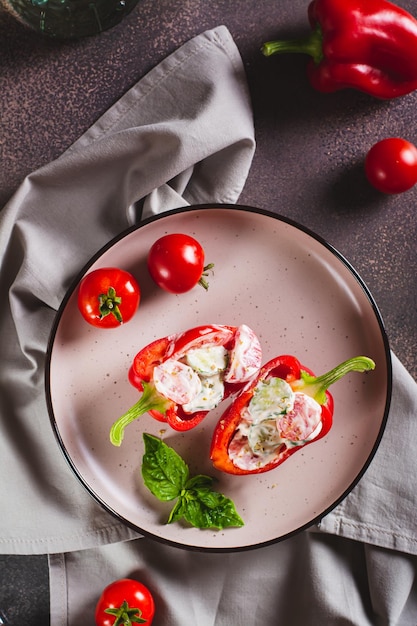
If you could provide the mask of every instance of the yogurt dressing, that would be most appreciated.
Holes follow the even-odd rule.
[[[229,456],[234,464],[238,467],[245,470],[251,470],[264,467],[283,456],[290,448],[302,446],[317,437],[322,428],[321,415],[321,405],[311,397],[301,392],[294,392],[287,382],[279,378],[271,378],[259,382],[255,389],[254,394],[229,445]]]
[[[236,332],[233,348],[229,351],[223,346],[212,343],[198,348],[190,348],[179,358],[172,357],[154,368],[153,381],[158,392],[165,397],[180,405],[186,413],[191,414],[197,411],[208,411],[214,408],[223,400],[225,392],[225,383],[243,383],[248,381],[257,374],[261,366],[262,353],[259,340],[253,331],[245,325],[241,325]]]

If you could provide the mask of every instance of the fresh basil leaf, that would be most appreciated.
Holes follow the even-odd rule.
[[[211,488],[214,481],[212,477],[204,475],[198,475],[191,477],[186,483],[184,488],[188,490],[195,489]]]
[[[245,524],[238,514],[232,500],[212,489],[214,478],[204,475],[199,475],[189,478],[189,470],[187,465],[175,451],[161,440],[150,434],[144,433],[145,452],[142,464],[142,475],[146,486],[157,498],[163,501],[177,500],[166,523],[172,523],[184,519],[190,524],[198,528],[205,529],[211,528],[220,530],[229,527],[240,527]]]
[[[170,513],[170,514],[166,523],[169,524],[179,521],[184,518],[185,507],[184,509],[185,502],[184,499],[180,496],[177,501]]]
[[[236,511],[234,503],[224,495],[214,491],[202,489],[203,490],[188,491],[182,496],[184,509],[183,514],[184,518],[191,524],[199,528],[214,528],[220,530],[229,527],[240,527],[245,524]]]
[[[145,484],[152,494],[162,501],[169,501],[178,497],[185,485],[187,481],[189,473],[188,467],[181,457],[170,447],[158,438],[144,432],[143,437],[145,445],[145,452],[142,463],[142,476]]]

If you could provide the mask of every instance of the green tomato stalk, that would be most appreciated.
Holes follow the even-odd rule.
[[[115,617],[115,622],[114,620],[113,626],[134,626],[134,624],[142,624],[147,623],[148,620],[141,618],[142,612],[139,608],[130,608],[128,603],[125,600],[119,608],[107,608],[104,612],[110,615]]]
[[[98,296],[99,304],[100,319],[102,319],[108,315],[113,315],[119,323],[122,323],[123,321],[119,306],[122,301],[121,297],[117,296],[116,290],[111,286],[108,289],[107,293],[103,293]]]

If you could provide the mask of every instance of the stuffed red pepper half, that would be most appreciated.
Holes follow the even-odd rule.
[[[283,355],[273,359],[262,367],[257,377],[243,389],[219,420],[214,431],[211,446],[210,457],[216,469],[230,474],[241,475],[262,473],[274,469],[302,447],[325,436],[332,426],[333,408],[333,399],[327,388],[350,371],[364,372],[375,368],[375,363],[367,357],[360,356],[347,360],[325,374],[317,377],[293,356]]]
[[[113,424],[110,433],[110,441],[118,447],[123,439],[125,427],[139,416],[147,412],[157,420],[164,422],[177,431],[189,430],[199,424],[209,411],[214,408],[225,398],[239,391],[249,381],[258,374],[262,361],[261,345],[258,338],[248,326],[242,325],[238,327],[212,324],[197,327],[178,334],[158,339],[146,346],[135,356],[129,372],[129,380],[143,394],[138,402],[133,406]]]

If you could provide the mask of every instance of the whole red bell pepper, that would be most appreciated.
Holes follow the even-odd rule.
[[[110,441],[117,446],[121,444],[126,426],[138,417],[147,412],[155,419],[166,423],[175,430],[184,431],[192,429],[202,421],[209,411],[205,409],[187,413],[182,404],[157,390],[154,378],[156,368],[169,361],[176,363],[184,359],[189,351],[210,346],[223,346],[228,353],[228,363],[224,375],[223,399],[240,390],[251,376],[255,376],[261,367],[261,350],[258,338],[247,326],[243,325],[238,327],[214,324],[196,327],[178,334],[158,339],[144,347],[134,358],[128,374],[129,382],[143,393],[139,400],[113,424],[110,433]],[[236,372],[235,357],[240,355],[239,348],[243,338],[250,347],[242,356],[245,373]]]
[[[382,99],[390,99],[410,93],[417,88],[417,19],[403,9],[385,0],[313,0],[308,7],[309,22],[313,30],[310,36],[302,40],[272,41],[265,43],[262,48],[263,55],[268,56],[279,53],[298,52],[312,56],[307,68],[308,77],[313,87],[321,92],[327,93],[346,88],[352,88]]]
[[[360,356],[347,360],[323,375],[317,377],[292,355],[282,355],[271,360],[262,367],[257,378],[245,387],[221,417],[215,428],[211,442],[210,457],[216,469],[234,475],[258,474],[274,469],[302,447],[325,436],[332,426],[334,404],[332,395],[327,391],[328,387],[350,371],[364,372],[375,368],[375,363],[367,357]],[[281,396],[266,393],[260,407],[270,416],[267,420],[256,422],[251,412],[251,402],[261,390],[263,385],[271,387],[271,380],[282,392]],[[250,439],[250,430],[255,425],[262,437],[257,439],[254,447]],[[308,424],[304,418],[310,414],[319,419]],[[271,422],[273,426],[273,438],[268,440],[264,437],[265,433],[271,432]],[[318,406],[306,401],[302,396],[312,398]],[[307,413],[297,411],[300,406],[306,407]],[[287,386],[295,393],[293,398]],[[268,454],[264,455],[267,444]],[[289,385],[278,384],[283,381]],[[293,399],[299,394],[298,401]]]

